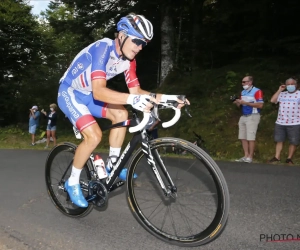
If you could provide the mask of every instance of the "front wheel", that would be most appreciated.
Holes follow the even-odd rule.
[[[215,239],[223,230],[227,221],[229,210],[229,194],[227,185],[223,175],[218,166],[212,158],[200,148],[185,140],[174,138],[159,138],[150,142],[149,144],[157,170],[153,171],[152,167],[149,165],[146,156],[144,151],[140,148],[133,156],[128,166],[127,192],[129,205],[135,217],[142,226],[153,235],[168,243],[183,246],[197,246],[205,244]],[[163,191],[156,176],[158,172],[167,188],[170,191],[168,195]],[[176,155],[166,153],[175,149],[187,151],[185,155]],[[132,178],[134,173],[138,175],[137,179]]]
[[[47,189],[49,195],[52,201],[58,210],[64,214],[70,217],[81,217],[85,216],[91,212],[93,208],[93,204],[89,204],[87,208],[83,208],[79,207],[72,203],[67,192],[65,191],[64,184],[69,177],[71,173],[73,163],[73,159],[76,149],[76,145],[70,143],[66,143],[57,146],[50,152],[46,161],[45,172],[45,177]],[[80,179],[80,183],[82,191],[84,196],[88,196],[88,184],[91,179],[90,169],[92,169],[90,160],[88,160],[83,169],[81,173]]]

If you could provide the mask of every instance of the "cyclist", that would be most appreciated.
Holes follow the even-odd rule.
[[[174,100],[183,103],[176,95],[151,94],[150,92],[141,89],[136,73],[136,62],[135,57],[147,44],[153,37],[153,27],[150,21],[143,16],[133,13],[121,18],[117,25],[117,33],[114,40],[104,38],[91,44],[79,52],[73,60],[68,69],[60,80],[60,85],[58,93],[58,105],[71,122],[83,135],[84,139],[79,145],[75,153],[72,169],[70,177],[65,183],[65,187],[73,203],[80,207],[87,207],[88,204],[83,195],[79,183],[79,179],[82,168],[94,150],[100,142],[102,137],[102,132],[94,117],[110,119],[114,124],[128,119],[128,114],[123,105],[128,104],[138,110],[148,113],[153,106],[149,101],[157,102],[166,102],[169,100]],[[126,128],[122,127],[111,130],[109,137],[110,148],[108,162],[108,168],[111,168],[113,163],[115,163],[120,154],[121,148],[126,132]],[[117,92],[107,88],[107,80],[123,72],[125,73],[125,80],[130,94]],[[119,177],[124,180],[126,179],[127,169],[123,169]],[[181,108],[185,104],[181,104],[177,107]]]

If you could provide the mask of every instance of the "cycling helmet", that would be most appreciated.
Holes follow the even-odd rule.
[[[145,18],[145,17],[141,15],[130,14],[125,17],[122,17],[120,20],[117,24],[117,30],[120,31],[124,32],[126,34],[134,36],[143,39],[150,41],[153,37],[153,27],[150,21]]]

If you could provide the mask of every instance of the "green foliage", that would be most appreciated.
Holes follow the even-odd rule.
[[[0,111],[1,109],[0,118],[7,120],[14,120],[14,112],[18,109],[21,91],[21,89],[24,83],[23,80],[27,78],[29,72],[28,68],[36,61],[40,59],[39,51],[41,50],[41,40],[40,33],[37,31],[38,23],[30,13],[30,7],[20,1],[4,0],[0,2],[0,41],[1,45],[0,54]]]
[[[236,88],[237,84],[237,75],[236,73],[232,71],[228,71],[226,76],[226,80],[228,87],[227,86],[227,91],[232,91],[233,88]]]
[[[174,33],[170,35],[174,42],[169,57],[177,58],[176,66],[167,78],[162,88],[156,91],[167,93],[184,93],[192,102],[190,109],[193,116],[191,120],[184,112],[181,120],[176,126],[160,131],[161,135],[182,137],[191,140],[193,139],[192,131],[196,131],[203,136],[207,146],[214,156],[221,159],[231,159],[241,155],[241,147],[237,138],[237,124],[240,112],[229,100],[229,96],[241,93],[240,82],[245,75],[253,75],[255,85],[263,90],[265,102],[258,137],[256,159],[264,160],[273,154],[272,139],[273,124],[277,114],[277,107],[268,102],[278,85],[290,76],[298,77],[299,71],[300,35],[297,24],[300,1],[272,1],[268,0],[240,1],[226,0],[222,1],[202,0],[166,0],[135,1],[123,0],[110,1],[102,0],[52,0],[49,9],[43,15],[44,19],[38,21],[30,12],[31,7],[23,1],[1,0],[0,5],[0,58],[0,119],[9,124],[28,123],[28,109],[34,104],[45,108],[56,101],[59,80],[77,53],[83,48],[97,39],[104,37],[114,38],[115,26],[120,17],[132,12],[145,15],[154,25],[154,38],[137,57],[137,73],[143,89],[154,91],[159,81],[161,54],[161,22],[169,12]],[[1,140],[7,143],[8,135],[16,136],[9,142],[15,145],[19,138],[27,139],[27,126],[16,128],[10,128],[1,134]],[[123,74],[108,81],[109,87],[118,91],[127,92]],[[73,140],[69,123],[61,118],[60,128],[66,128],[66,132],[61,131],[61,139]],[[162,117],[167,120],[173,115],[163,110]]]
[[[232,160],[241,157],[243,153],[240,141],[238,139],[238,123],[241,112],[229,99],[230,95],[235,94],[239,94],[241,90],[241,81],[244,76],[248,74],[254,76],[256,86],[262,90],[264,94],[264,105],[257,135],[257,142],[255,154],[255,161],[265,162],[274,156],[275,150],[275,145],[273,140],[274,124],[277,118],[278,107],[269,102],[270,98],[277,91],[279,84],[289,77],[291,73],[288,66],[275,73],[272,69],[267,69],[260,65],[271,65],[276,63],[270,60],[255,60],[250,58],[249,60],[244,60],[236,64],[229,65],[215,70],[204,70],[196,72],[190,75],[181,76],[174,72],[168,78],[165,85],[156,92],[185,94],[191,103],[190,112],[193,117],[189,118],[184,111],[180,120],[175,126],[166,129],[159,128],[159,136],[170,136],[179,137],[191,141],[195,140],[193,131],[201,135],[207,148],[214,158],[224,160]],[[161,120],[166,121],[173,115],[165,111],[161,113]],[[296,152],[295,161],[300,163],[300,152]],[[282,154],[283,160],[287,153],[287,146],[286,144]]]

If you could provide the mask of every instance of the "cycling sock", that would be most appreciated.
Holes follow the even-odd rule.
[[[74,185],[79,184],[79,180],[82,169],[78,169],[73,166],[72,167],[72,171],[70,177],[68,181],[69,186],[73,186]]]
[[[110,156],[114,156],[116,157],[111,157],[111,162],[114,163],[116,162],[118,157],[119,157],[121,150],[121,148],[116,148],[110,147],[109,156],[110,158]]]

